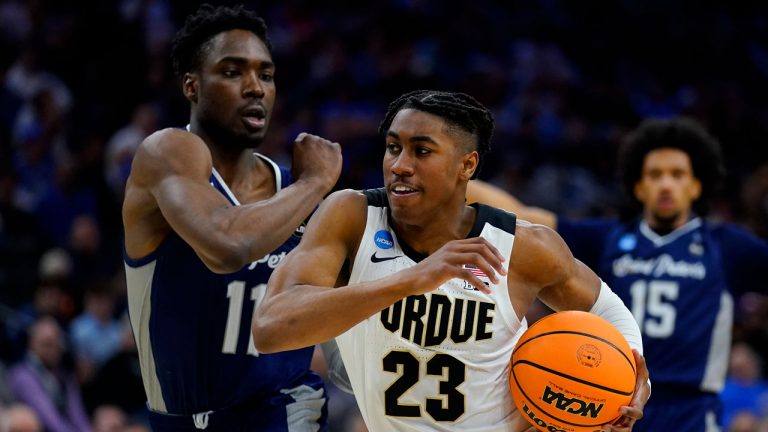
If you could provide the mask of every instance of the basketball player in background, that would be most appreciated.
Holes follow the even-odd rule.
[[[598,273],[631,309],[641,329],[646,358],[653,382],[653,397],[645,408],[644,418],[635,426],[638,431],[708,432],[721,430],[719,391],[724,387],[732,329],[734,296],[746,291],[764,290],[765,270],[768,266],[768,244],[733,225],[707,222],[704,218],[707,200],[715,190],[724,173],[719,143],[698,124],[688,119],[650,120],[644,122],[625,139],[620,152],[620,168],[625,189],[642,207],[641,214],[631,221],[607,220],[571,221],[539,208],[527,207],[498,188],[482,182],[469,182],[468,202],[483,202],[516,212],[520,218],[556,229],[577,257]]]
[[[192,107],[188,129],[167,129],[154,133],[142,143],[134,159],[124,201],[125,258],[130,317],[139,352],[153,431],[213,430],[218,431],[314,431],[325,429],[326,400],[321,379],[309,370],[312,347],[271,355],[257,353],[251,339],[251,317],[264,293],[269,275],[282,258],[298,243],[298,228],[337,181],[341,167],[340,145],[315,136],[301,133],[294,143],[292,173],[254,151],[266,134],[275,98],[275,70],[263,20],[246,9],[203,6],[185,22],[173,41],[172,56],[176,71],[183,79],[183,92]]]
[[[556,310],[572,309],[590,311],[607,319],[622,332],[634,349],[638,368],[636,392],[630,406],[622,407],[622,416],[605,430],[628,431],[641,416],[649,391],[639,332],[630,312],[601,280],[573,256],[554,230],[517,221],[515,215],[484,205],[465,206],[466,183],[474,176],[489,147],[494,123],[490,111],[466,94],[431,91],[417,91],[403,95],[392,103],[379,131],[385,136],[384,189],[358,191],[344,190],[331,195],[312,218],[302,242],[272,275],[264,301],[254,317],[254,339],[259,351],[272,352],[306,347],[336,337],[358,404],[370,431],[422,430],[507,431],[532,430],[513,405],[508,386],[508,365],[515,343],[527,327],[524,314],[537,296]]]

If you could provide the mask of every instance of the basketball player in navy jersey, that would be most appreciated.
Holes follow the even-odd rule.
[[[269,275],[287,253],[299,243],[298,228],[337,181],[341,167],[340,145],[302,132],[294,143],[291,173],[253,150],[264,138],[275,101],[275,72],[264,22],[247,9],[203,6],[187,20],[173,42],[172,55],[175,68],[183,80],[183,92],[192,107],[188,129],[165,129],[152,134],[141,145],[134,159],[124,199],[125,260],[131,322],[138,349],[153,431],[316,431],[325,429],[326,399],[321,379],[309,370],[312,347],[267,356],[255,350],[251,336],[251,318],[264,293]]]
[[[524,412],[515,410],[508,387],[509,358],[516,341],[526,329],[525,312],[537,296],[554,308],[591,311],[614,323],[634,348],[638,367],[636,391],[630,405],[622,408],[622,416],[612,425],[593,424],[595,430],[628,431],[639,417],[649,394],[648,376],[640,353],[639,330],[628,309],[592,271],[575,259],[557,234],[547,228],[517,221],[514,214],[483,205],[465,206],[466,187],[490,146],[493,124],[492,113],[467,94],[417,90],[394,100],[379,130],[385,138],[383,166],[385,189],[334,192],[311,218],[304,239],[270,278],[267,294],[254,319],[254,340],[259,351],[272,352],[305,347],[336,337],[356,398],[368,428],[373,431],[425,430],[446,431],[533,431],[528,420],[543,424],[534,406],[526,406]]]
[[[642,208],[641,215],[632,221],[606,220],[571,221],[540,208],[526,207],[513,197],[486,183],[471,182],[467,200],[488,203],[517,213],[521,218],[557,229],[576,256],[597,272],[614,290],[632,311],[642,331],[646,357],[653,383],[653,396],[645,409],[645,417],[635,426],[638,431],[708,432],[721,430],[719,392],[724,386],[732,329],[734,296],[746,291],[764,289],[765,270],[768,266],[768,244],[733,225],[706,221],[703,217],[707,202],[724,173],[719,143],[698,124],[688,119],[649,120],[641,124],[623,143],[620,162],[624,186]]]

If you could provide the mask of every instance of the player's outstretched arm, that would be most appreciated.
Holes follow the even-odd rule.
[[[310,220],[299,246],[286,256],[270,277],[266,294],[254,317],[253,336],[257,351],[266,353],[294,349],[321,343],[334,337],[381,309],[396,301],[399,295],[393,288],[388,292],[370,284],[333,288],[345,262],[352,257],[364,229],[367,210],[367,200],[361,193],[347,190],[334,193],[327,198]]]
[[[635,394],[629,406],[622,407],[622,416],[611,425],[605,425],[604,430],[608,431],[623,432],[630,431],[634,423],[642,417],[644,406],[650,396],[650,387],[648,371],[642,356],[642,339],[635,319],[623,303],[595,273],[575,258],[557,233],[540,225],[532,225],[521,222],[517,225],[515,245],[512,255],[512,270],[508,280],[511,287],[520,285],[529,287],[541,300],[555,311],[568,310],[578,310],[591,312],[611,322],[624,336],[635,353],[637,369]],[[514,299],[512,289],[509,296]]]
[[[408,295],[425,293],[433,290],[451,278],[462,278],[477,286],[487,289],[480,279],[461,264],[470,264],[481,269],[494,281],[498,281],[496,272],[505,272],[501,254],[484,239],[479,238],[451,241],[416,265],[377,280],[333,288],[346,260],[353,261],[365,226],[367,214],[367,200],[360,192],[342,191],[333,194],[326,199],[311,219],[299,246],[286,256],[270,278],[265,298],[256,313],[253,324],[253,335],[257,351],[265,353],[295,349],[323,342],[339,335],[351,327]]]
[[[468,183],[467,190],[467,203],[479,202],[509,211],[515,213],[520,219],[534,223],[544,225],[550,228],[555,229],[557,225],[557,216],[552,212],[542,208],[527,206],[510,194],[496,186],[481,180],[473,180]]]
[[[145,140],[137,151],[128,183],[123,211],[126,230],[126,247],[130,256],[140,257],[153,252],[170,230],[175,231],[189,244],[208,267],[215,272],[234,272],[244,265],[263,256],[286,240],[309,214],[335,183],[340,171],[341,157],[338,145],[316,137],[304,135],[295,143],[315,150],[318,162],[294,183],[267,200],[242,206],[233,206],[209,184],[213,164],[210,151],[198,136],[182,130],[166,129],[155,133]]]

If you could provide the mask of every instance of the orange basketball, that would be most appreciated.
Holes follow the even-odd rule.
[[[636,367],[632,351],[622,334],[610,323],[594,314],[577,311],[566,311],[549,315],[536,322],[524,333],[513,351],[510,368],[509,385],[515,403],[522,416],[538,429],[547,432],[587,432],[600,431],[603,424],[610,423],[620,416],[619,408],[628,404],[633,396],[636,378]]]

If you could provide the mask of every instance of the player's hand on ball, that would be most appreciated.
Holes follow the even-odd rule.
[[[648,381],[649,377],[649,373],[643,356],[639,354],[637,350],[632,350],[637,368],[637,375],[634,395],[629,405],[621,408],[622,416],[612,424],[603,426],[603,430],[609,432],[626,432],[631,431],[635,423],[643,417],[643,408],[649,399],[651,391]]]

